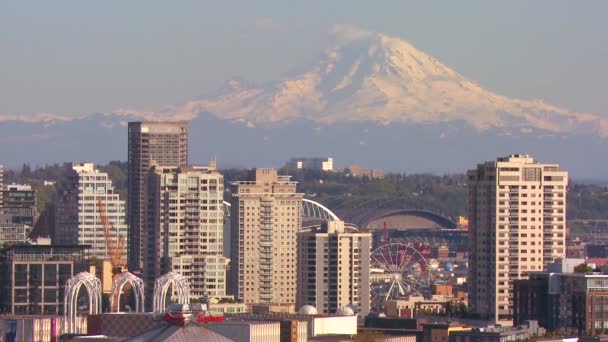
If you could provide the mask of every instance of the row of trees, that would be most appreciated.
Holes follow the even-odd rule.
[[[421,174],[389,174],[383,179],[356,178],[347,173],[310,170],[295,170],[282,169],[280,173],[292,175],[292,179],[299,183],[299,191],[303,192],[331,208],[340,211],[355,210],[362,207],[387,209],[398,208],[414,208],[430,210],[453,218],[466,215],[466,177],[462,174],[443,175]],[[594,185],[570,184],[568,196],[568,219],[608,219],[608,190],[604,187]],[[28,164],[24,164],[19,170],[5,170],[5,182],[32,184],[38,191],[38,207],[41,211],[52,198],[54,187],[45,186],[44,181],[61,182],[71,164],[56,164],[33,168]],[[98,165],[99,169],[108,173],[122,198],[126,198],[128,182],[127,175],[127,162],[113,161],[105,165]],[[248,171],[244,169],[221,169],[227,185],[234,181],[245,179]]]

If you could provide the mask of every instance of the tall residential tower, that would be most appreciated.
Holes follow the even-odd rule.
[[[370,259],[372,234],[368,232],[364,233],[344,227],[344,221],[328,221],[320,226],[316,226],[304,228],[298,235],[298,273],[297,306],[311,305],[317,309],[320,314],[332,314],[337,312],[339,308],[351,305],[358,307],[358,315],[365,316],[370,313]]]
[[[231,293],[246,303],[282,303],[295,304],[297,281],[297,234],[301,225],[301,204],[303,195],[296,192],[296,182],[290,180],[290,176],[279,176],[275,169],[257,169],[250,172],[248,180],[234,183],[232,187],[231,222],[231,256],[230,261]]]
[[[226,259],[223,255],[223,185],[223,176],[217,172],[216,168],[213,164],[209,166],[152,167],[147,176],[146,183],[146,200],[147,204],[144,239],[145,243],[144,276],[147,294],[146,298],[151,302],[155,279],[170,271],[175,271],[189,278],[191,298],[212,297],[219,298],[225,296],[226,288]]]
[[[512,296],[513,280],[527,278],[529,272],[541,271],[545,266],[556,258],[565,256],[566,192],[568,181],[568,172],[559,170],[558,164],[540,164],[528,155],[513,155],[481,164],[475,169],[468,172],[469,245],[469,273],[468,278],[470,311],[483,317],[499,321],[512,321],[513,309]]]
[[[131,270],[141,269],[143,262],[143,242],[142,238],[144,221],[144,180],[150,168],[155,165],[162,166],[176,167],[180,165],[186,165],[188,161],[187,123],[177,122],[130,122],[128,126],[128,191],[129,201],[128,214],[129,230],[128,265]]]
[[[81,164],[73,164],[72,169],[68,174],[67,179],[62,185],[57,194],[56,205],[56,228],[53,242],[57,244],[70,245],[91,245],[90,255],[103,260],[107,258],[107,248],[98,200],[102,201],[105,207],[108,220],[113,228],[113,239],[117,241],[118,236],[123,236],[127,242],[126,208],[125,201],[119,198],[119,194],[115,192],[112,183],[107,174],[96,169],[92,163],[85,163]]]

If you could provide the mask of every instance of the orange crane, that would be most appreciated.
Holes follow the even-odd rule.
[[[125,245],[124,236],[119,235],[116,244],[112,236],[113,227],[109,222],[105,205],[102,199],[98,199],[97,205],[99,209],[101,220],[103,225],[108,257],[112,266],[113,280],[121,274],[121,273],[126,271],[123,260],[123,253]],[[119,297],[111,296],[115,298],[110,298],[111,310],[113,312],[119,312],[118,303]]]
[[[115,244],[112,234],[113,228],[108,219],[105,205],[102,199],[98,199],[97,203],[100,213],[101,220],[103,225],[106,244],[107,252],[108,257],[112,265],[112,270],[115,276],[123,272],[124,266],[123,257],[123,253],[125,246],[125,241],[124,236],[120,235]]]

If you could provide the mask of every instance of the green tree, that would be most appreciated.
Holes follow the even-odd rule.
[[[574,272],[577,273],[584,273],[593,272],[594,270],[594,268],[584,263],[582,263],[574,268]]]

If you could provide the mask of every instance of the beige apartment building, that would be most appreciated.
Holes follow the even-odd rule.
[[[290,180],[290,176],[279,176],[275,169],[255,169],[250,172],[247,180],[233,183],[232,187],[231,214],[231,259],[230,263],[231,294],[247,303],[261,303],[265,304],[288,303],[295,304],[297,281],[297,234],[301,226],[301,204],[303,195],[296,192],[296,182]]]
[[[304,228],[298,235],[298,274],[297,307],[308,305],[315,307],[320,314],[332,314],[337,312],[339,308],[351,305],[358,309],[357,315],[366,316],[370,310],[370,273],[371,233],[362,233],[344,226],[344,221],[329,221],[321,225]]]
[[[565,256],[566,192],[568,181],[568,173],[559,169],[558,164],[541,164],[528,155],[512,155],[493,161],[479,164],[476,169],[468,171],[469,245],[469,273],[468,278],[470,311],[483,317],[504,323],[512,320],[513,310],[513,281],[517,279],[525,279],[530,272],[540,271],[556,258]]]
[[[151,300],[155,279],[170,271],[178,272],[189,279],[191,298],[198,299],[202,297],[217,298],[225,297],[226,292],[226,259],[223,255],[223,176],[216,171],[215,162],[209,166],[152,167],[146,180],[145,239],[144,277],[147,299]]]
[[[144,233],[144,181],[149,170],[153,165],[175,167],[188,164],[188,146],[187,123],[179,122],[129,122],[128,127],[128,209],[129,236],[128,255],[128,268],[135,271],[142,267],[144,254],[143,248],[144,244],[142,237]]]

